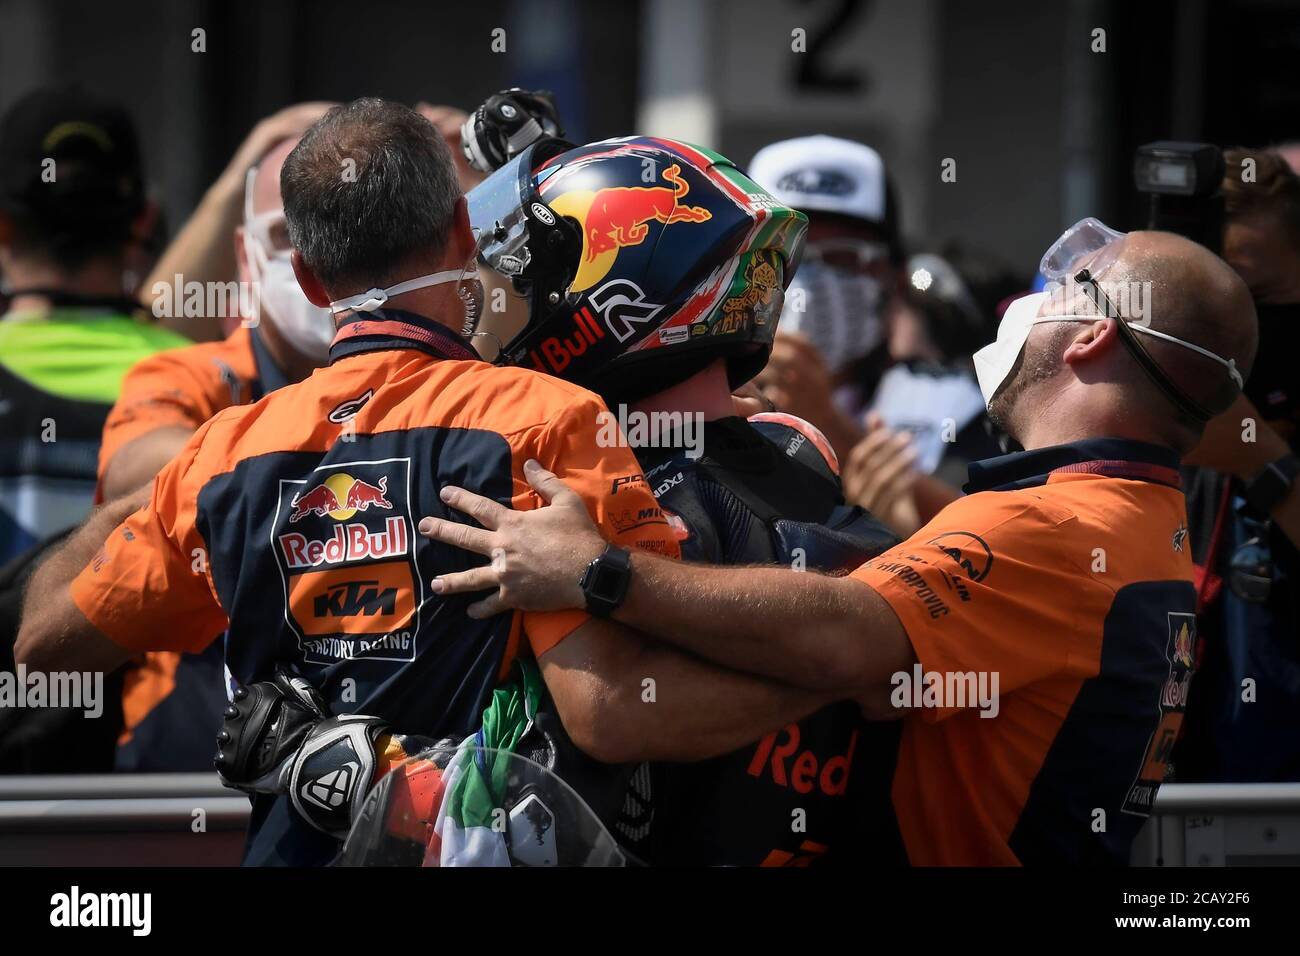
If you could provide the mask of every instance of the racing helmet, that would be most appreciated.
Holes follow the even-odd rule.
[[[610,402],[629,402],[686,379],[720,357],[725,358],[733,388],[751,379],[767,362],[787,287],[799,260],[808,221],[803,214],[780,203],[720,154],[681,142],[649,137],[622,137],[579,147],[544,139],[529,147],[467,194],[470,219],[478,237],[481,262],[509,280],[528,301],[528,321],[520,332],[501,346],[500,362],[531,367],[593,389]]]

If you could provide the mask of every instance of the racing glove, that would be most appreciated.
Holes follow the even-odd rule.
[[[432,742],[387,734],[387,725],[379,718],[362,715],[331,716],[323,697],[303,679],[278,670],[272,680],[236,688],[217,737],[216,770],[226,786],[246,792],[287,795],[296,811],[316,829],[339,838],[347,834],[375,780],[402,758]]]

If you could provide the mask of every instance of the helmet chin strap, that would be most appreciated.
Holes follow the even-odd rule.
[[[350,310],[355,311],[372,312],[382,307],[389,299],[405,293],[440,284],[461,280],[466,270],[449,270],[410,279],[384,289],[374,288],[368,291],[343,299],[331,301],[329,310],[335,314]]]

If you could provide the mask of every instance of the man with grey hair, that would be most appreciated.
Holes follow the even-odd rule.
[[[334,856],[370,783],[395,755],[388,725],[433,737],[464,736],[479,726],[484,704],[502,675],[530,648],[570,737],[583,751],[604,762],[699,759],[726,753],[816,709],[834,696],[728,671],[578,611],[470,619],[467,597],[443,598],[430,585],[439,576],[471,568],[478,560],[415,534],[421,514],[449,515],[438,495],[447,484],[470,486],[505,508],[536,508],[522,465],[536,459],[569,480],[602,533],[626,546],[677,557],[677,538],[626,447],[597,447],[602,401],[584,389],[529,370],[488,365],[459,333],[477,320],[476,246],[448,147],[427,120],[405,107],[371,98],[331,110],[308,131],[283,164],[281,187],[297,278],[309,301],[332,310],[339,325],[327,367],[250,405],[228,408],[205,424],[148,489],[105,507],[39,570],[30,589],[15,655],[20,663],[47,669],[112,668],[141,650],[200,650],[227,627],[225,665],[241,685],[226,715],[245,718],[220,736],[216,767],[228,783],[254,793],[247,863],[321,864]],[[647,673],[672,691],[649,708],[640,697]]]

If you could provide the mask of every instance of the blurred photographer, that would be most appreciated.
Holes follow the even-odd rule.
[[[1237,402],[1208,426],[1203,440],[1186,460],[1199,468],[1188,469],[1188,511],[1194,557],[1200,573],[1198,593],[1204,648],[1178,759],[1180,780],[1246,781],[1300,781],[1300,595],[1296,587],[1300,574],[1300,497],[1295,489],[1300,463],[1295,454],[1300,408],[1300,380],[1293,365],[1300,339],[1300,180],[1277,151],[1234,149],[1224,153],[1222,256],[1246,282],[1257,306],[1260,343],[1256,365]]]

